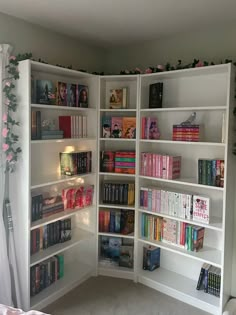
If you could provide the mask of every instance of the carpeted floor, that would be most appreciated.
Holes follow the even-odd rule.
[[[135,284],[133,281],[99,276],[100,277],[90,279],[60,299],[43,310],[46,313],[54,315],[208,315],[208,313],[199,310],[188,305],[147,287],[141,284]]]

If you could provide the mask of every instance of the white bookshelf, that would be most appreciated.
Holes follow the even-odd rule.
[[[20,283],[23,301],[22,308],[26,310],[44,307],[66,293],[80,283],[95,274],[96,266],[96,207],[97,203],[96,199],[97,191],[96,183],[97,173],[97,117],[99,86],[99,77],[85,73],[26,60],[19,63],[20,78],[17,83],[17,95],[19,102],[18,118],[21,124],[20,133],[20,139],[22,150],[22,155],[19,161],[17,171],[12,178],[14,182],[12,193],[14,197],[13,207],[17,203],[17,209],[21,209],[20,213],[15,213],[17,225],[15,229],[17,244],[16,248],[20,274]],[[93,205],[82,209],[69,209],[31,223],[31,194],[46,194],[51,195],[60,194],[63,188],[80,185],[94,185],[94,192]],[[31,102],[31,76],[36,80],[52,80],[56,86],[57,81],[85,85],[89,88],[89,108],[76,108],[63,106],[35,104]],[[58,117],[64,115],[80,115],[87,116],[87,138],[81,138],[42,140],[31,140],[31,110],[37,110],[41,112],[41,119],[53,119],[58,129]],[[30,268],[56,255],[63,254],[65,267],[64,276],[33,297],[30,297]],[[51,246],[30,256],[31,232],[38,228],[42,228],[51,223],[70,218],[72,225],[72,235],[71,240]],[[74,176],[65,176],[60,174],[60,168],[59,153],[65,151],[92,151],[92,172]]]
[[[19,119],[23,123],[20,131],[21,144],[23,152],[17,171],[12,178],[16,185],[11,191],[13,210],[16,203],[19,209],[25,209],[20,213],[14,213],[17,224],[15,231],[17,242],[17,254],[20,271],[20,279],[25,309],[34,308],[39,309],[55,300],[93,275],[101,275],[134,280],[212,314],[220,315],[231,294],[233,233],[234,193],[235,181],[234,177],[235,163],[232,153],[233,141],[233,127],[234,85],[235,69],[230,64],[141,75],[97,76],[29,61],[20,62],[20,78],[17,89],[20,101]],[[211,217],[210,224],[199,223],[195,221],[172,216],[165,213],[155,213],[141,208],[139,202],[139,191],[141,187],[156,187],[165,190],[196,194],[209,197],[211,202]],[[31,192],[57,191],[67,186],[83,184],[95,184],[95,193],[93,206],[78,210],[67,210],[36,222],[30,223]],[[141,217],[143,213],[205,227],[204,248],[196,253],[174,245],[141,237]],[[41,79],[46,78],[88,85],[91,95],[89,108],[70,108],[52,105],[43,105],[31,103],[30,94],[31,88],[30,81],[31,72]],[[42,111],[44,117],[52,118],[61,115],[81,115],[87,115],[90,127],[87,138],[73,139],[30,141],[30,113],[31,109]],[[30,231],[69,217],[73,220],[74,236],[71,241],[56,245],[30,257]],[[65,276],[46,289],[30,299],[30,266],[61,252],[65,254]],[[176,155],[182,155],[181,178],[172,180],[140,175],[140,156],[142,152]],[[69,177],[60,176],[58,169],[58,152],[68,147],[93,150],[93,173]],[[101,237],[117,237],[134,243],[134,265],[132,269],[117,266],[103,259],[100,254]],[[100,171],[100,151],[136,150],[136,171],[134,175],[104,172]],[[127,235],[99,231],[99,211],[106,210],[118,211],[121,209],[134,211],[135,221],[134,233]],[[136,117],[136,139],[102,138],[101,120],[103,116],[128,117]],[[225,183],[223,188],[198,184],[198,167],[197,162],[199,158],[225,159]],[[108,181],[118,183],[135,183],[135,205],[108,204],[103,201],[103,183]],[[219,298],[195,289],[203,262],[221,268],[221,293]],[[197,114],[196,122],[204,126],[200,142],[172,141],[172,125],[185,121],[194,110]],[[142,269],[143,245],[153,245],[161,248],[161,267],[151,272]],[[141,119],[145,116],[157,117],[161,135],[159,140],[141,139]],[[128,87],[128,109],[109,109],[109,89]],[[149,85],[157,82],[164,82],[163,103],[161,108],[149,108]],[[222,143],[222,117],[225,113],[225,141]]]

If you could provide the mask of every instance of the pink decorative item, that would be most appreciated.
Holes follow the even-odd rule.
[[[203,67],[204,65],[202,61],[199,61],[196,65],[196,67]]]
[[[11,86],[11,82],[10,81],[6,81],[5,86],[11,87],[9,86]]]
[[[7,115],[8,114],[4,113],[2,119],[5,124],[7,121]]]
[[[152,73],[152,70],[149,68],[148,67],[145,71],[146,74]]]
[[[16,57],[14,56],[10,56],[9,60],[16,60]]]
[[[5,153],[9,148],[9,145],[5,143],[3,143],[2,148]]]
[[[7,128],[3,128],[2,133],[2,135],[5,139],[6,138],[9,130]]]
[[[6,158],[7,161],[10,162],[12,160],[13,156],[12,154],[9,154]]]
[[[162,70],[160,71],[164,71],[164,66],[162,65],[157,65],[157,69]]]
[[[8,99],[6,99],[5,102],[6,105],[9,105],[10,104],[10,100]]]

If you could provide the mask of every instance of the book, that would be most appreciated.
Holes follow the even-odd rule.
[[[192,235],[191,235],[193,246],[192,250],[196,252],[203,248],[203,244],[204,238],[205,229],[204,227],[194,226],[192,228]]]
[[[109,116],[103,116],[102,119],[102,137],[105,138],[110,138],[111,136],[111,117]]]
[[[52,81],[48,80],[36,80],[36,102],[37,104],[54,105],[56,104],[56,90],[55,86]]]
[[[36,111],[32,110],[31,113],[31,140],[40,140],[41,138],[42,133],[41,126],[41,113],[40,111]]]
[[[120,249],[119,266],[129,268],[133,268],[133,246],[122,245],[121,244]]]
[[[196,195],[194,195],[193,198],[193,221],[196,221],[204,223],[209,224],[210,218],[210,212],[209,214],[210,206],[210,200],[209,198]]]
[[[111,137],[114,138],[120,138],[122,137],[123,123],[123,118],[121,117],[112,117],[111,120]]]
[[[61,175],[74,175],[78,174],[78,159],[77,152],[61,152],[59,153],[60,157],[60,163]]]
[[[149,88],[149,108],[161,108],[162,106],[163,88],[163,84],[162,82],[158,82],[158,83],[151,84]]]
[[[110,92],[109,105],[110,103],[110,109],[118,109],[127,108],[127,92],[128,88],[124,87],[124,88],[115,89],[111,89]]]
[[[123,117],[123,127],[122,134],[123,138],[135,139],[136,137],[136,117]]]
[[[57,85],[57,104],[60,106],[67,106],[67,84],[63,82],[58,82]]]
[[[146,270],[152,271],[160,267],[160,248],[158,247],[153,246],[149,245],[147,245],[143,247],[143,269]]]
[[[78,100],[77,107],[88,108],[88,103],[89,93],[88,86],[82,85],[78,85]]]
[[[201,268],[201,271],[200,272],[198,281],[196,289],[199,290],[203,289],[204,288],[204,284],[203,282],[205,273],[205,269],[207,265],[208,264],[204,263]]]
[[[77,87],[76,84],[73,84],[67,83],[67,106],[72,107],[76,107],[76,100],[77,102],[76,91]]]
[[[114,172],[114,165],[115,157],[115,153],[111,151],[102,151],[100,157],[100,166],[101,172]]]
[[[144,133],[145,139],[153,139],[158,140],[160,137],[160,133],[158,127],[157,118],[153,117],[146,117],[145,125],[145,129],[146,129]]]

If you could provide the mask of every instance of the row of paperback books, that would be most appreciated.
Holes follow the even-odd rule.
[[[160,132],[158,126],[157,118],[153,117],[142,117],[141,122],[141,138],[144,139],[153,139],[155,140],[160,139]]]
[[[89,185],[85,186],[78,186],[66,188],[62,190],[62,198],[64,206],[64,209],[79,209],[90,206],[93,204],[94,186],[92,185]]]
[[[191,125],[173,125],[172,140],[175,141],[184,141],[199,142],[200,136],[200,125],[193,125],[189,124]]]
[[[141,175],[159,178],[168,179],[176,179],[180,177],[181,167],[181,156],[173,156],[150,153],[143,152],[142,154],[141,152]]]
[[[134,244],[132,239],[116,237],[111,237],[101,236],[100,241],[100,262],[106,266],[106,264],[111,265],[117,265],[123,267],[129,268],[133,268],[133,258]]]
[[[145,245],[143,248],[143,269],[145,270],[152,271],[160,267],[160,259],[161,249],[158,247],[153,246],[149,245]]]
[[[214,186],[220,187],[224,187],[224,160],[218,159],[199,159],[198,162],[198,183],[200,184]]]
[[[156,217],[142,212],[141,221],[141,233],[142,237],[148,238],[150,240],[154,240],[172,244],[184,248],[189,251],[199,251],[203,246],[205,228],[177,221],[171,219]]]
[[[112,182],[114,183],[104,183],[103,186],[103,203],[108,204],[128,205],[132,205],[133,206],[135,202],[135,184],[133,183],[125,183],[121,184]]]
[[[59,254],[30,268],[30,296],[32,297],[34,296],[43,290],[48,287],[56,281],[64,277],[64,258],[63,254]]]
[[[92,169],[92,153],[91,151],[87,151],[83,152],[79,151],[80,152],[60,152],[60,163],[61,175],[70,175],[68,176],[90,173]]]
[[[32,196],[31,201],[32,199],[31,208],[31,222],[33,222],[49,216],[60,212],[64,210],[64,208],[61,196],[57,195],[59,196],[48,198],[44,198],[42,194]]]
[[[87,116],[77,115],[72,115],[70,116],[59,116],[59,128],[62,132],[63,131],[64,138],[87,138]]]
[[[31,83],[32,88],[31,93],[32,103],[42,104],[49,105],[55,105],[73,107],[77,107],[88,108],[88,86],[63,82],[54,82],[50,80],[35,80],[32,76]]]
[[[104,210],[100,209],[99,212],[99,232],[112,233],[117,233],[127,235],[134,232],[134,211],[132,210],[123,210],[125,209],[117,210]]]
[[[46,249],[56,244],[65,242],[69,240],[71,240],[71,219],[64,219],[66,220],[61,220],[41,227],[33,230],[31,232],[31,255],[35,254],[41,250]]]
[[[118,173],[135,174],[135,164],[136,156],[135,151],[119,151],[115,152],[111,151],[102,151],[100,154],[100,168],[102,172],[113,172]]]
[[[206,197],[184,193],[180,193],[153,188],[141,187],[140,190],[140,206],[141,208],[152,212],[161,213],[190,220],[192,220],[209,224],[210,212],[209,214],[210,206],[210,198]]]
[[[102,137],[105,138],[122,138],[135,139],[136,137],[136,117],[117,117],[103,116],[102,119]]]
[[[205,293],[208,293],[215,296],[220,297],[221,277],[221,269],[219,268],[206,263],[204,263],[201,268],[201,269],[196,289],[199,290],[204,290]]]

